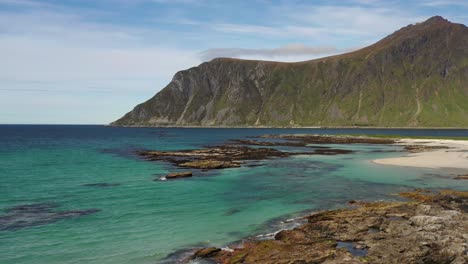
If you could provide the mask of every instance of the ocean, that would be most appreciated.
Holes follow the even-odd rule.
[[[136,155],[135,151],[144,149],[167,150],[195,149],[208,145],[220,145],[231,139],[238,139],[267,134],[385,134],[431,136],[468,136],[468,130],[394,129],[236,129],[182,128],[125,128],[88,125],[0,125],[0,263],[5,264],[32,263],[36,264],[107,263],[166,263],[174,261],[182,255],[172,253],[203,246],[225,246],[249,237],[270,233],[289,225],[281,221],[300,216],[310,211],[345,207],[348,200],[391,200],[400,199],[394,194],[416,188],[468,190],[468,186],[439,170],[385,166],[372,163],[372,159],[405,155],[400,146],[357,144],[338,147],[354,150],[352,154],[327,156],[315,155],[302,155],[255,162],[258,166],[196,172],[192,178],[169,181],[152,181],[176,169],[170,163],[145,161]],[[286,151],[299,151],[300,147],[277,147]]]

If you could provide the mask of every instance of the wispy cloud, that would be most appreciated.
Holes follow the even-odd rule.
[[[157,42],[158,38],[163,38],[156,30],[151,32],[147,29],[85,22],[80,16],[72,14],[63,14],[51,12],[38,11],[33,12],[14,14],[5,14],[0,16],[0,54],[4,63],[0,63],[0,79],[35,80],[79,80],[121,78],[170,78],[175,71],[192,66],[198,63],[195,50],[186,50],[147,43],[151,41]]]
[[[433,7],[452,6],[457,6],[468,7],[468,2],[462,0],[456,1],[458,0],[427,0],[429,1],[424,1],[420,2],[421,5],[426,6]]]
[[[318,47],[307,46],[303,44],[290,44],[282,47],[270,49],[256,49],[234,48],[219,48],[211,49],[204,51],[199,54],[200,58],[204,61],[208,61],[212,59],[220,57],[239,58],[250,58],[254,57],[261,58],[281,58],[285,61],[285,57],[291,57],[295,58],[299,57],[312,58],[321,55],[334,54],[346,52],[352,49],[339,49],[333,46],[316,46]]]
[[[3,5],[19,6],[28,7],[42,7],[49,6],[49,4],[32,0],[0,0],[0,4]]]
[[[67,113],[67,106],[75,106],[74,122],[82,114],[83,120],[90,116],[88,112],[99,112],[99,117],[92,115],[89,122],[101,122],[110,121],[129,109],[135,104],[151,96],[169,82],[175,72],[197,65],[202,61],[218,57],[228,57],[285,61],[296,61],[345,52],[374,42],[403,26],[424,20],[433,15],[439,14],[455,22],[466,23],[467,1],[443,0],[414,1],[390,0],[272,1],[266,0],[244,1],[186,0],[113,0],[91,1],[9,0],[0,0],[0,123],[10,120],[21,122],[40,122],[46,116],[57,121],[71,119],[64,115],[53,117],[59,111]],[[109,102],[103,110],[100,103],[88,104],[91,100]],[[14,105],[24,106],[24,112],[14,112]],[[76,100],[81,95],[84,99]]]

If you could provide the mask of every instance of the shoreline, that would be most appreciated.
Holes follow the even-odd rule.
[[[236,247],[214,248],[204,248],[193,252],[191,256],[183,261],[190,263],[198,263],[191,260],[206,259],[220,263],[242,263],[247,260],[252,261],[259,261],[263,263],[274,263],[279,260],[298,260],[296,255],[294,259],[290,256],[299,253],[305,253],[306,248],[292,249],[297,239],[303,248],[306,240],[309,244],[309,238],[305,238],[310,231],[309,227],[316,217],[322,222],[322,215],[339,214],[344,211],[351,212],[363,210],[367,213],[367,207],[373,208],[369,211],[380,210],[380,206],[390,206],[391,215],[388,219],[390,226],[395,221],[403,220],[407,221],[412,225],[416,222],[412,219],[433,217],[439,220],[448,212],[442,211],[435,216],[431,213],[417,213],[410,217],[405,209],[393,211],[394,204],[398,204],[398,208],[402,206],[415,206],[413,200],[417,201],[416,212],[421,207],[429,206],[436,207],[441,205],[432,202],[436,196],[443,195],[444,190],[439,194],[429,194],[430,192],[416,190],[416,191],[400,195],[411,200],[406,202],[396,202],[392,201],[374,202],[349,201],[343,209],[339,209],[311,212],[296,219],[308,219],[308,221],[292,229],[281,229],[265,236],[271,236],[269,240],[246,241]],[[462,172],[468,172],[468,140],[430,139],[396,139],[394,143],[389,145],[402,145],[410,153],[401,157],[378,159],[371,161],[377,164],[386,165],[416,167],[438,169],[452,173]],[[375,228],[372,223],[366,227],[374,232],[368,231],[367,235],[360,235],[348,234],[343,237],[336,233],[333,238],[332,246],[319,242],[311,248],[306,249],[313,251],[319,249],[315,254],[299,257],[300,262],[305,259],[317,261],[317,263],[338,263],[342,261],[354,263],[368,262],[369,249],[382,248],[376,252],[371,252],[371,259],[380,261],[384,255],[384,264],[387,257],[399,257],[403,255],[408,260],[415,260],[414,255],[404,252],[413,248],[406,248],[399,252],[385,253],[389,242],[381,242],[371,241],[373,232],[380,233],[383,227]],[[463,201],[457,212],[461,214],[460,220],[462,227],[466,229],[466,213],[463,208],[468,193],[454,191],[449,195],[461,195]],[[431,230],[425,230],[431,233],[440,234],[446,232],[456,232],[450,221],[446,223],[448,227],[443,224],[437,231]],[[459,261],[466,261],[468,257],[459,251],[455,257]],[[370,216],[361,216],[360,221],[369,223]],[[437,253],[442,255],[446,253],[435,252],[431,258],[440,259]],[[414,241],[403,241],[410,247]],[[419,241],[421,234],[418,235],[415,240]],[[284,243],[288,244],[288,248],[284,249]],[[429,223],[415,224],[422,226]],[[345,223],[349,222],[346,215]],[[324,222],[328,222],[327,215]],[[383,215],[387,217],[387,211]],[[281,252],[279,257],[277,251]],[[374,209],[375,204],[379,205]],[[317,254],[321,256],[317,259]],[[336,219],[332,221],[340,221]]]
[[[252,241],[246,241],[236,247],[228,247],[220,248],[210,247],[192,251],[192,255],[178,263],[196,263],[200,260],[206,260],[212,263],[321,263],[331,264],[346,263],[354,264],[363,263],[376,263],[383,264],[392,259],[397,259],[402,263],[417,263],[428,260],[432,263],[466,263],[468,259],[466,237],[468,230],[468,214],[466,208],[468,204],[468,191],[459,191],[441,190],[437,192],[422,190],[417,190],[400,194],[407,201],[378,201],[374,202],[348,201],[348,208],[319,211],[311,213],[303,218],[307,221],[296,228],[283,230],[274,233],[272,239]]]
[[[235,128],[240,129],[260,129],[264,128],[275,129],[357,129],[394,129],[415,130],[430,129],[453,130],[468,130],[468,127],[413,127],[397,126],[393,127],[389,126],[209,126],[187,125],[120,125],[106,124],[102,124],[102,126],[110,127],[133,128],[212,128],[231,129]]]
[[[398,139],[396,145],[408,147],[420,148],[421,149],[400,157],[378,159],[372,160],[372,162],[381,165],[398,166],[424,168],[451,170],[458,170],[462,172],[468,173],[468,140],[433,139]]]
[[[385,201],[369,202],[351,200],[343,203],[341,209],[321,210],[305,210],[292,219],[277,219],[275,228],[271,228],[271,232],[251,235],[240,240],[229,243],[220,248],[188,248],[170,255],[162,261],[175,261],[179,263],[185,263],[189,260],[198,258],[215,260],[219,263],[229,263],[240,255],[252,255],[254,263],[277,263],[275,262],[261,262],[265,257],[269,258],[273,251],[282,249],[283,243],[290,243],[290,239],[299,239],[295,233],[300,229],[302,233],[310,231],[302,230],[311,223],[310,219],[315,217],[337,212],[349,212],[351,216],[356,211],[363,210],[364,216],[353,216],[364,222],[368,222],[374,217],[365,209],[369,206],[376,210],[382,209],[386,210],[379,221],[393,221],[398,220],[408,211],[401,212],[395,209],[392,205],[397,204],[404,206],[413,206],[411,202],[403,202],[390,199]],[[410,154],[394,158],[386,158],[372,161],[377,164],[402,166],[406,164],[400,160],[407,161],[408,158],[415,158],[420,162],[426,162],[422,165],[411,160],[407,164],[412,167],[420,167],[440,169],[446,172],[451,170],[452,174],[459,170],[468,170],[468,140],[430,139],[415,139],[376,137],[369,135],[323,135],[301,134],[282,134],[278,135],[262,135],[257,138],[270,139],[283,139],[290,143],[271,143],[253,140],[238,140],[237,144],[268,146],[278,146],[286,144],[305,146],[312,144],[375,144],[403,146]],[[353,252],[363,250],[373,246],[369,241],[363,241],[364,233],[355,238],[353,233],[342,239],[340,234],[334,234],[332,246],[326,243],[322,245],[323,239],[316,242],[328,252],[333,252],[340,255],[342,261],[349,260],[355,261]],[[427,192],[423,191],[409,191],[407,196],[402,197],[422,199],[426,202]],[[275,244],[272,248],[260,254],[257,251],[265,242],[269,248],[271,243]],[[162,154],[179,156],[187,153],[179,152]],[[302,234],[298,236],[301,241],[307,235]],[[415,216],[420,217],[433,216],[424,214]],[[438,213],[437,217],[446,213],[445,211]],[[387,213],[393,214],[387,220]],[[282,253],[289,255],[289,249]],[[441,232],[448,231],[442,226]],[[280,260],[289,258],[282,255]],[[368,230],[374,230],[372,226],[368,226]],[[195,152],[187,154],[197,156]],[[317,250],[313,247],[306,250]],[[331,255],[322,256],[328,259]],[[465,213],[462,206],[461,213]],[[449,228],[450,233],[455,231]],[[158,155],[162,153],[153,151]],[[231,263],[244,263],[235,261]],[[411,207],[411,212],[416,208]],[[310,259],[315,259],[311,254]],[[322,263],[318,259],[316,263]],[[381,245],[374,241],[379,247]]]

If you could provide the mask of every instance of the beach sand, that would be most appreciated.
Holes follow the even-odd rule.
[[[384,165],[407,166],[412,167],[435,168],[433,169],[442,168],[446,168],[464,170],[468,171],[468,141],[462,140],[423,139],[400,139],[397,144],[404,145],[416,145],[440,147],[449,147],[445,149],[437,149],[424,151],[416,153],[412,153],[402,157],[378,159],[372,161],[375,163]]]

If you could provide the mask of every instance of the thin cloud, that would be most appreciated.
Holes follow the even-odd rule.
[[[9,5],[13,6],[32,7],[44,7],[49,5],[46,3],[42,3],[37,1],[27,0],[0,0],[0,5]]]
[[[251,57],[268,58],[278,58],[304,56],[308,56],[315,57],[318,55],[335,54],[350,51],[350,49],[339,49],[334,46],[309,46],[302,44],[290,44],[282,47],[270,49],[257,49],[235,48],[219,48],[211,49],[204,51],[199,54],[200,59],[204,61],[208,61],[218,57],[239,58]]]
[[[432,1],[425,1],[420,3],[421,5],[431,7],[451,6],[459,6],[466,7],[468,6],[468,2],[457,0],[459,1],[445,0],[434,0]]]

